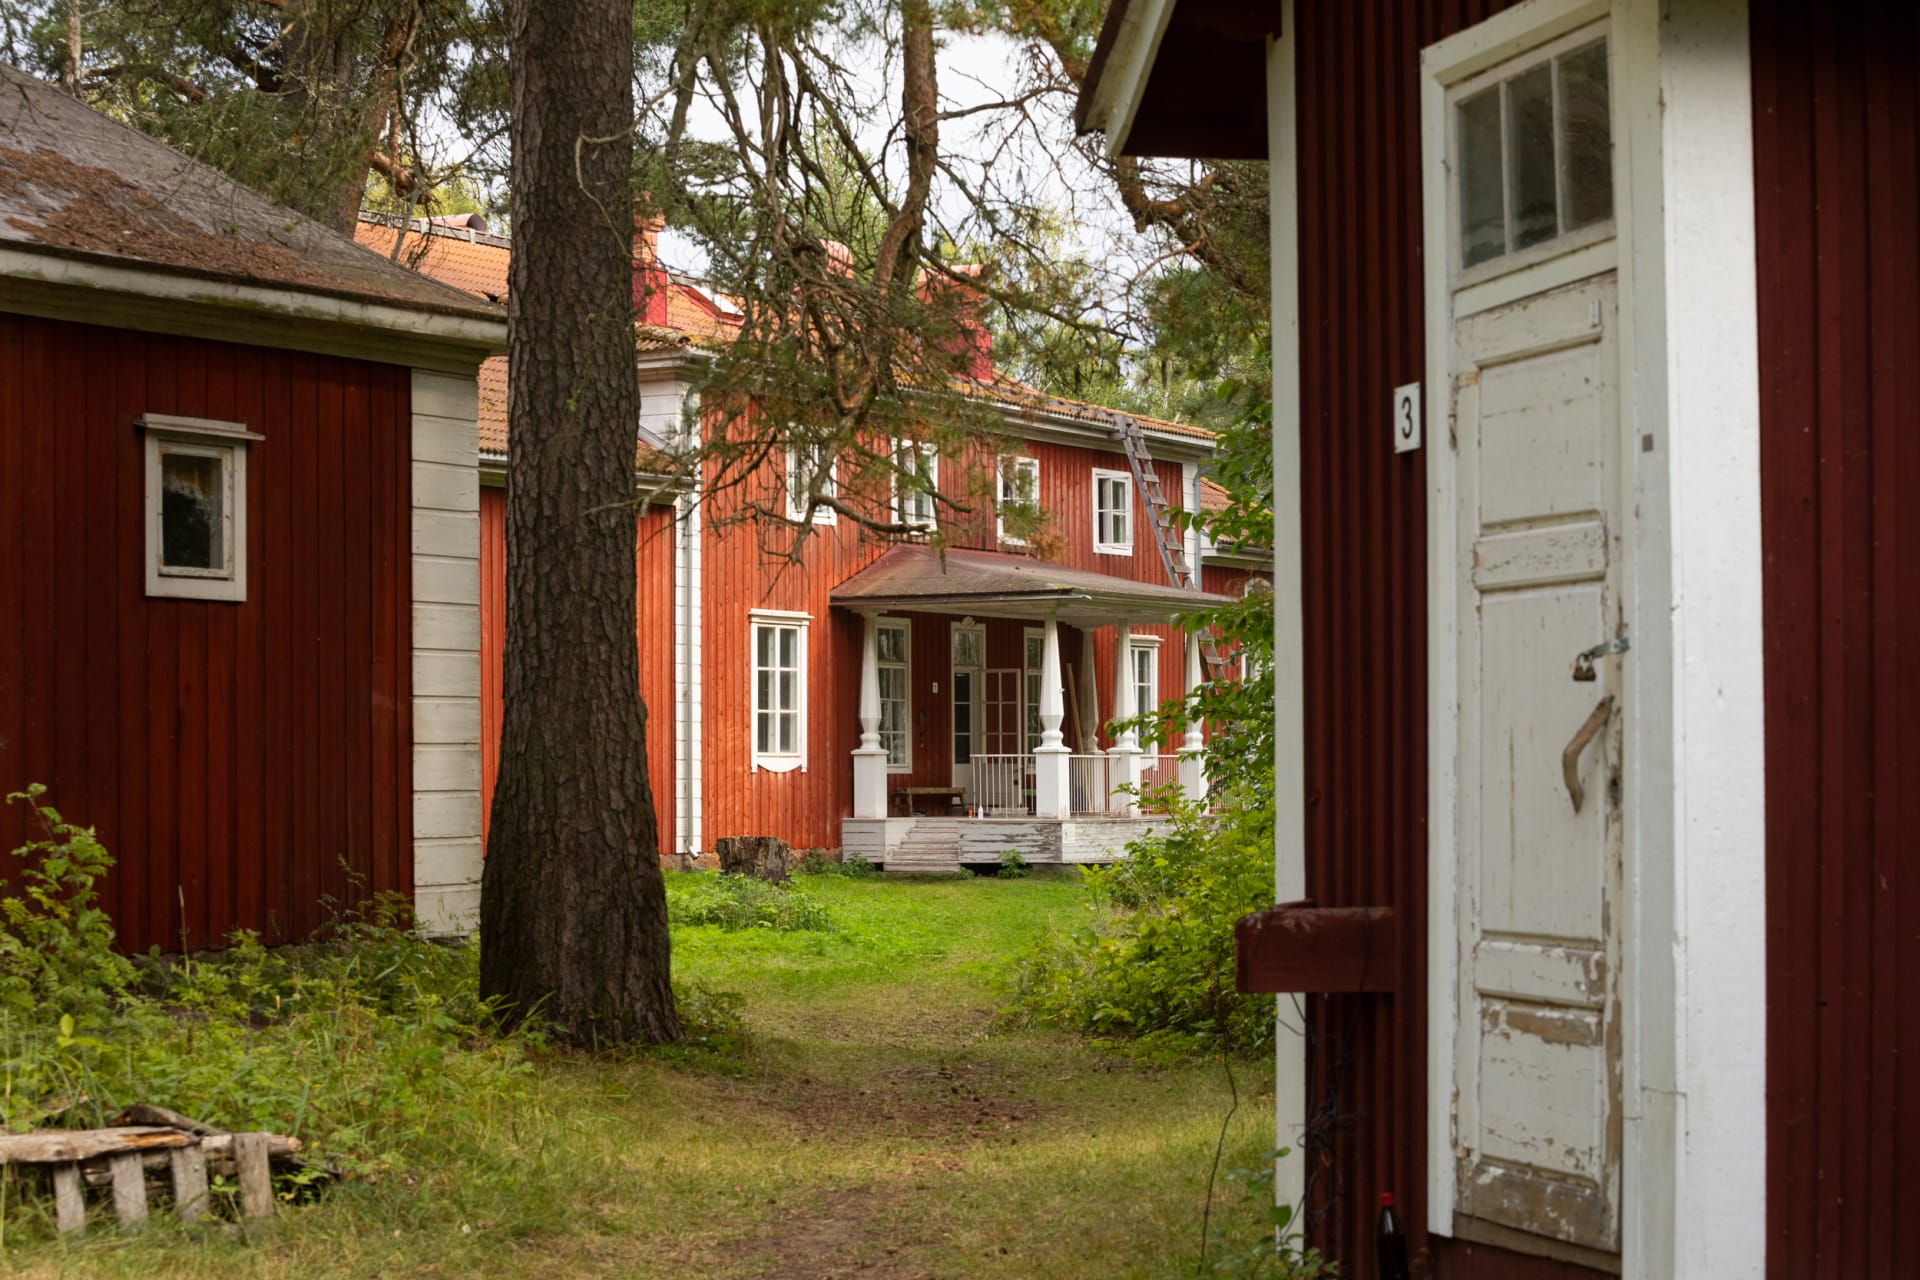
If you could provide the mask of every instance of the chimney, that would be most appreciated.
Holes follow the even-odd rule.
[[[658,235],[664,226],[664,218],[636,213],[633,219],[632,246],[632,298],[636,322],[665,326],[667,322],[667,293],[671,283],[659,262]]]
[[[935,275],[922,268],[917,281],[920,297],[931,305],[938,297],[949,310],[951,327],[934,339],[936,348],[955,358],[958,374],[979,382],[991,381],[994,371],[991,353],[991,336],[979,314],[984,295],[979,288],[964,281],[978,278],[983,272],[979,264],[951,268],[951,275]]]

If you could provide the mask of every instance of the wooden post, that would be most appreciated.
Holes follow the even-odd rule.
[[[240,1190],[242,1216],[248,1219],[270,1219],[275,1212],[271,1177],[268,1135],[261,1133],[234,1134],[233,1150]]]
[[[139,1230],[148,1216],[144,1169],[140,1152],[122,1152],[109,1157],[114,1205],[120,1225],[124,1230]]]
[[[85,1209],[80,1170],[77,1163],[67,1163],[54,1166],[52,1176],[56,1208],[57,1230],[63,1234],[79,1231],[84,1227]]]
[[[208,1184],[205,1152],[198,1146],[172,1149],[169,1153],[176,1214],[182,1223],[190,1225],[199,1221],[206,1213],[208,1202]]]
[[[879,623],[877,615],[868,612],[864,617],[864,630],[858,700],[859,744],[852,752],[854,781],[853,816],[857,818],[884,818],[888,814],[886,754],[879,736],[881,705],[878,671],[878,645]]]

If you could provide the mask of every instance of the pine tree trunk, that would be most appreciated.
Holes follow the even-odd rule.
[[[644,753],[646,711],[639,696],[635,631],[635,467],[638,401],[631,305],[632,17],[627,0],[513,0],[512,211],[515,242],[509,276],[510,418],[504,723],[482,898],[482,990],[522,1013],[537,1008],[569,1040],[591,1044],[676,1040],[682,1035],[669,984],[669,938],[655,814]]]

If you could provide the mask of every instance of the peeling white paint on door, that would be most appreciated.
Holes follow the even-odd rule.
[[[1622,1124],[1618,906],[1621,890],[1620,657],[1601,656],[1592,682],[1574,679],[1576,654],[1621,635],[1621,470],[1614,279],[1610,273],[1460,319],[1454,327],[1459,571],[1459,881],[1456,887],[1459,991],[1456,1211],[1469,1218],[1601,1251],[1619,1249]]]

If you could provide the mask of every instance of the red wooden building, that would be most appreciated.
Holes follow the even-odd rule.
[[[502,310],[394,266],[38,81],[0,65],[0,791],[42,782],[68,819],[94,826],[119,862],[104,891],[126,947],[216,947],[237,927],[279,942],[305,936],[325,919],[326,903],[381,890],[410,894],[429,928],[457,929],[477,910],[479,771],[476,366],[506,341]],[[0,822],[8,849],[29,832],[24,810],[11,805]]]
[[[710,494],[645,474],[644,457],[666,447],[690,425],[728,430],[725,416],[699,400],[714,344],[724,343],[740,314],[726,298],[659,266],[653,228],[642,226],[635,237],[636,308],[642,414],[637,639],[663,853],[699,854],[727,835],[776,835],[798,847],[839,849],[901,870],[995,861],[1010,847],[1037,861],[1107,860],[1149,822],[1127,788],[1173,781],[1198,740],[1118,741],[1104,726],[1141,701],[1180,697],[1199,650],[1168,619],[1265,573],[1263,560],[1202,545],[1196,533],[1180,548],[1174,570],[1161,558],[1155,522],[1161,519],[1133,472],[1126,445],[1104,409],[1041,395],[983,367],[974,390],[998,410],[1004,435],[1018,446],[1003,454],[974,447],[924,457],[933,490],[969,510],[944,517],[944,555],[917,541],[893,546],[810,504],[808,495],[833,486],[841,468],[779,455],[745,483]],[[490,791],[499,721],[506,439],[504,361],[481,370],[481,468],[485,784]],[[412,226],[401,254],[422,270],[483,296],[501,296],[511,243],[470,226]],[[1208,432],[1147,420],[1135,450],[1173,504],[1202,501],[1213,443]],[[1052,559],[1007,533],[995,503],[1008,499],[1047,511],[1060,536]],[[896,498],[902,520],[934,523],[947,508],[926,495]],[[367,219],[359,238],[388,252],[396,229]],[[740,519],[743,512],[786,509],[787,522]],[[1186,786],[1202,787],[1197,758],[1185,762]]]
[[[1903,1082],[1920,1030],[1906,983],[1920,960],[1915,647],[1920,348],[1920,20],[1911,4],[1804,5],[1767,0],[1291,0],[1256,8],[1186,0],[1115,0],[1081,112],[1121,153],[1267,159],[1273,195],[1280,897],[1316,902],[1261,938],[1319,937],[1330,954],[1350,921],[1369,919],[1386,974],[1333,974],[1261,941],[1244,953],[1282,989],[1305,993],[1304,1037],[1284,1032],[1278,1058],[1282,1182],[1348,1275],[1369,1276],[1376,1194],[1397,1193],[1435,1277],[1889,1277],[1915,1273],[1902,1225],[1920,1194],[1920,1111]]]

